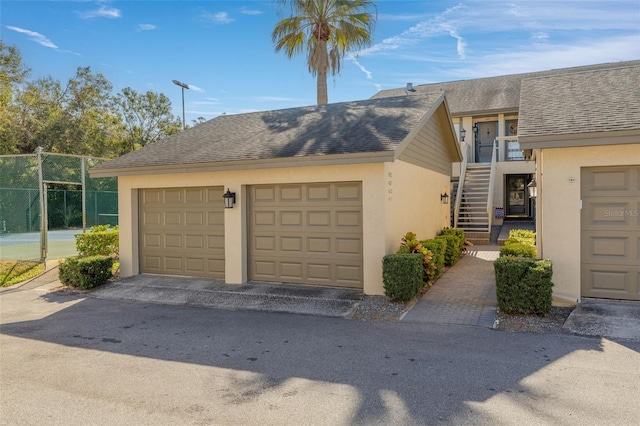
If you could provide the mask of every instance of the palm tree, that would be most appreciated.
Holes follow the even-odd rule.
[[[342,58],[347,52],[363,48],[371,44],[372,40],[371,34],[375,23],[375,16],[367,11],[372,7],[376,8],[371,1],[363,0],[291,0],[292,16],[278,22],[272,34],[272,39],[275,44],[275,51],[284,51],[289,59],[306,48],[308,68],[312,75],[317,78],[317,105],[328,103],[327,86],[327,74],[330,70],[333,76],[340,72]],[[278,0],[279,4],[286,3],[286,0]]]

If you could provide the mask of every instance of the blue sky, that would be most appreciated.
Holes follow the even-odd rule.
[[[281,17],[276,14],[273,1],[58,1],[0,0],[0,34],[4,43],[20,47],[25,63],[33,69],[33,77],[51,76],[63,82],[72,77],[77,66],[90,66],[93,71],[103,73],[117,91],[128,86],[140,92],[150,90],[166,94],[172,101],[175,115],[182,115],[180,88],[171,83],[174,78],[192,87],[184,93],[187,122],[200,116],[210,119],[222,113],[230,114],[316,104],[316,83],[308,72],[304,55],[289,61],[284,54],[274,52],[270,31]],[[367,99],[381,89],[405,86],[408,81],[416,84],[473,78],[615,61],[640,59],[640,1],[512,0],[431,1],[376,1],[378,17],[372,46],[345,58],[341,74],[328,80],[330,102]]]

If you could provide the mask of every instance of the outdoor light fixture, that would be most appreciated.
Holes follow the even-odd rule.
[[[181,87],[182,93],[182,100],[183,130],[184,130],[186,125],[185,120],[185,116],[184,97],[184,89],[189,89],[188,85],[177,80],[172,80],[173,83],[178,86]]]
[[[230,192],[229,188],[223,196],[225,207],[226,208],[233,208],[233,206],[236,202],[236,193],[234,192]]]
[[[535,177],[532,177],[532,179],[528,185],[527,186],[530,199],[531,198],[536,198],[537,196],[537,184],[535,180]]]
[[[465,141],[466,131],[464,128],[461,128],[460,133],[462,143],[463,142]]]
[[[441,194],[441,200],[442,204],[449,204],[449,196],[446,192],[443,194]]]

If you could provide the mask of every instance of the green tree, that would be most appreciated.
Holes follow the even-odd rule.
[[[275,44],[275,51],[283,51],[290,58],[306,49],[308,68],[312,75],[317,78],[317,104],[324,104],[328,103],[327,86],[327,75],[329,71],[334,75],[340,72],[342,58],[347,52],[364,48],[372,43],[372,33],[376,17],[368,11],[375,7],[371,1],[362,0],[277,0],[281,4],[290,3],[292,15],[278,22],[272,33],[272,40]]]
[[[16,110],[17,104],[15,101],[17,95],[30,74],[31,70],[23,63],[19,49],[14,46],[9,46],[5,44],[0,39],[0,155],[5,154],[14,154],[18,152],[15,146],[15,140],[12,133],[12,130],[16,124]]]
[[[125,133],[123,142],[129,152],[153,142],[159,139],[172,134],[178,133],[182,127],[180,119],[171,113],[171,103],[168,97],[161,93],[149,91],[143,94],[138,92],[127,86],[116,97],[115,104],[122,119]]]

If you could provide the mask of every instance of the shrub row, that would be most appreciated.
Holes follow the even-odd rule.
[[[435,238],[437,239],[430,239],[421,241],[422,246],[429,250],[433,254],[434,272],[436,278],[441,275],[443,271],[445,264],[445,255],[447,247],[447,243],[446,239],[440,238],[441,239]]]
[[[117,227],[109,229],[107,225],[99,225],[91,228],[89,232],[76,235],[76,248],[80,256],[94,256],[98,255],[107,256],[113,256],[117,258],[119,254],[119,232]]]
[[[409,232],[404,236],[398,253],[388,255],[383,258],[383,279],[385,294],[393,300],[406,302],[418,295],[423,287],[430,284],[441,274],[445,266],[451,266],[460,256],[465,239],[463,231],[455,229],[446,229],[441,232],[441,235],[433,239],[419,241],[414,233]],[[417,258],[421,263],[421,269],[416,269],[415,264]]]
[[[446,248],[444,262],[446,266],[451,266],[455,264],[461,255],[465,240],[464,231],[456,228],[444,228],[436,238],[437,239],[444,239],[446,242]]]
[[[533,259],[537,258],[537,250],[535,244],[535,232],[529,230],[515,229],[510,231],[509,237],[500,249],[500,257],[516,257],[529,258]]]
[[[59,265],[59,276],[60,280],[63,284],[84,289],[89,289],[105,283],[112,275],[113,260],[111,256],[96,255],[98,256],[80,257],[72,257],[67,259]]]
[[[383,259],[383,282],[385,293],[390,299],[402,302],[406,302],[417,296],[424,285],[423,276],[424,272],[423,257],[420,253],[397,253],[386,255]]]
[[[550,260],[521,258],[501,257],[495,261],[494,266],[496,281],[496,292],[498,307],[502,312],[510,314],[531,314],[543,316],[548,315],[551,309],[552,301],[552,264]]]

